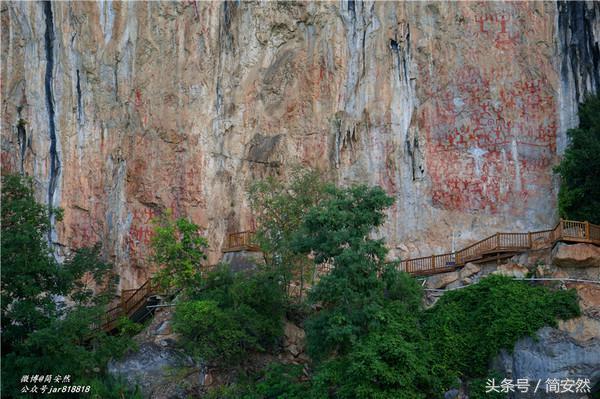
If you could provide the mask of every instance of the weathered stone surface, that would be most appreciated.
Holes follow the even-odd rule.
[[[474,275],[475,274],[479,273],[482,269],[476,264],[469,262],[461,269],[459,273],[460,275],[460,279],[463,280]]]
[[[577,102],[587,93],[597,90],[598,59],[589,43],[597,43],[598,3],[510,2],[347,2],[2,2],[2,165],[4,170],[25,171],[35,178],[38,198],[65,208],[64,220],[54,226],[53,239],[63,251],[101,241],[121,274],[121,288],[137,288],[153,271],[147,263],[153,216],[169,208],[201,225],[210,242],[209,265],[217,262],[227,231],[252,229],[254,222],[245,193],[246,184],[267,175],[287,176],[292,164],[318,167],[339,184],[358,182],[380,185],[397,200],[379,234],[388,240],[393,256],[414,256],[447,249],[453,235],[458,247],[499,230],[533,230],[547,227],[555,220],[553,168],[566,141],[565,131],[576,123]],[[585,25],[572,22],[584,17]]]
[[[552,253],[552,262],[555,266],[562,267],[593,267],[600,268],[600,247],[590,244],[576,244],[570,245],[562,243],[558,243]]]
[[[600,379],[600,335],[583,342],[577,341],[566,332],[546,327],[537,332],[537,341],[531,338],[526,338],[517,342],[512,353],[504,352],[495,359],[494,368],[498,369],[504,377],[512,379],[527,378],[531,381],[539,379],[543,382],[550,378],[564,379],[590,378],[592,388]],[[555,398],[555,394],[547,392],[543,389],[538,391],[537,395],[523,395],[518,397]],[[578,399],[583,395],[579,394],[560,393],[560,398]]]
[[[308,357],[305,353],[306,335],[304,330],[293,323],[286,320],[284,326],[283,352],[281,353],[280,357],[284,362],[299,364],[305,364],[309,361]]]
[[[548,243],[549,242],[545,241],[545,248],[543,249],[530,250],[514,256],[510,260],[515,263],[528,266],[543,265],[547,265],[551,263],[551,253],[548,249]]]
[[[576,318],[564,321],[560,321],[558,326],[560,330],[567,332],[571,337],[577,341],[585,343],[586,342],[600,337],[600,319],[591,318],[586,316]]]
[[[426,284],[427,288],[438,289],[445,287],[450,284],[458,280],[459,276],[459,272],[449,272],[431,276],[427,278],[427,282]]]
[[[191,358],[172,348],[160,346],[150,342],[145,342],[140,345],[138,350],[117,361],[110,362],[108,366],[109,373],[125,379],[131,387],[138,385],[145,397],[156,399],[163,399],[187,398],[187,392],[184,382],[180,379],[174,383],[173,374],[176,368],[187,367],[193,370],[195,365]]]
[[[251,270],[256,269],[257,266],[264,264],[264,258],[262,252],[240,251],[233,252],[226,252],[223,256],[221,261],[230,265],[233,271],[238,271]]]
[[[528,271],[529,271],[527,267],[514,263],[507,263],[498,266],[497,270],[491,274],[498,274],[510,277],[522,278],[526,277]]]

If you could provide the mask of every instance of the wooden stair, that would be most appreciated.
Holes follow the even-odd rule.
[[[600,245],[600,226],[586,222],[562,220],[552,229],[522,233],[497,233],[455,252],[409,259],[400,262],[399,269],[418,276],[425,276],[454,270],[463,266],[469,262],[480,263],[507,258],[532,249],[539,249],[552,246],[557,242],[578,243],[588,243]]]

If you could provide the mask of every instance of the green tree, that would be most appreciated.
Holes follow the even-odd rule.
[[[206,239],[201,236],[199,226],[183,218],[175,220],[167,213],[154,221],[155,227],[151,242],[153,250],[151,260],[161,267],[153,278],[163,289],[168,290],[174,288],[186,290],[194,290],[201,284],[201,262],[205,260],[206,256],[204,252],[208,245]]]
[[[430,355],[419,326],[422,290],[415,280],[405,273],[397,271],[396,264],[385,262],[387,251],[383,241],[371,238],[373,232],[385,222],[385,211],[394,201],[380,188],[361,185],[343,189],[328,187],[326,198],[307,212],[300,230],[294,240],[295,248],[302,253],[313,253],[316,263],[329,262],[333,267],[330,273],[322,277],[309,294],[309,301],[321,309],[306,320],[308,350],[316,366],[311,393],[314,398],[425,398],[432,385],[427,377]]]
[[[384,261],[387,251],[382,240],[374,240],[369,237],[372,230],[380,226],[385,220],[384,210],[393,203],[393,199],[389,197],[379,188],[370,188],[363,185],[344,189],[329,187],[327,191],[328,197],[307,212],[302,227],[294,240],[295,248],[301,253],[314,253],[315,263],[330,262],[333,266],[332,271],[321,278],[318,284],[309,292],[309,300],[323,308],[318,313],[308,319],[306,326],[308,331],[308,348],[312,358],[318,360],[325,358],[334,353],[343,354],[349,351],[360,336],[366,333],[374,315],[381,309],[385,296],[385,282],[378,277],[380,273],[392,266],[386,266]]]
[[[265,272],[241,273],[233,273],[228,266],[223,265],[207,275],[193,295],[178,304],[175,311],[173,328],[181,335],[181,344],[190,353],[206,362],[223,367],[235,367],[242,363],[250,352],[264,352],[275,348],[283,334],[283,293],[272,273]]]
[[[579,116],[580,122],[578,128],[568,130],[569,143],[566,149],[562,161],[554,170],[561,176],[561,184],[558,199],[560,217],[582,221],[586,220],[600,225],[600,96],[589,96],[579,109]]]
[[[279,274],[287,291],[292,280],[299,278],[300,282],[300,297],[302,296],[306,276],[312,263],[305,254],[300,254],[292,249],[291,244],[292,237],[301,225],[304,214],[312,207],[321,201],[326,194],[327,185],[316,171],[294,168],[288,183],[271,177],[254,182],[250,187],[248,191],[249,200],[258,226],[256,233],[256,241],[264,255],[267,268]]]
[[[1,241],[2,283],[2,395],[8,397],[21,397],[21,375],[70,374],[74,383],[80,384],[106,379],[105,368],[108,359],[123,352],[131,344],[127,337],[112,337],[92,327],[99,319],[104,306],[112,295],[115,280],[111,276],[111,266],[100,260],[98,247],[81,249],[61,265],[57,263],[47,243],[47,236],[50,226],[47,206],[35,202],[32,180],[16,175],[4,175],[2,179],[2,198],[1,207],[2,229]],[[105,288],[98,296],[93,294],[92,286]],[[60,210],[54,210],[54,214],[60,216]],[[81,279],[86,275],[92,279]]]
[[[58,316],[58,306],[52,295],[65,295],[73,280],[78,276],[70,273],[68,268],[61,269],[52,255],[45,238],[50,229],[50,225],[47,207],[35,201],[32,180],[15,175],[2,176],[1,216],[2,220],[1,253],[2,261],[1,275],[2,309],[2,345],[3,353],[11,350],[13,346],[21,342],[32,332],[49,324],[51,320]],[[61,212],[55,212],[59,221]]]
[[[388,398],[392,399],[405,398],[423,398],[431,396],[431,378],[430,373],[431,355],[419,325],[419,313],[408,312],[408,307],[399,300],[387,302],[373,317],[377,322],[372,324],[367,333],[358,338],[352,349],[345,355],[332,358],[320,366],[316,374],[313,387],[313,397],[358,398]]]

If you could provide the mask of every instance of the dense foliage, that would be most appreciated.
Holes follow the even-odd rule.
[[[304,214],[312,207],[322,200],[327,193],[325,189],[327,186],[318,173],[310,170],[294,169],[289,182],[284,182],[271,177],[254,182],[247,191],[254,216],[257,222],[256,241],[264,255],[267,268],[278,275],[281,279],[289,294],[289,284],[294,279],[299,280],[300,288],[299,296],[302,296],[306,278],[310,275],[312,263],[305,255],[293,250],[292,245],[292,239],[294,235],[301,226]]]
[[[175,288],[185,290],[195,289],[201,282],[200,263],[206,259],[204,251],[208,245],[206,239],[201,236],[199,226],[183,218],[173,220],[169,214],[165,214],[154,221],[155,225],[152,241],[153,254],[151,260],[160,267],[159,271],[155,274],[154,279],[165,291]]]
[[[572,290],[566,291],[551,291],[546,288],[529,284],[501,276],[491,276],[467,288],[446,293],[433,308],[425,313],[424,329],[428,341],[432,343],[436,359],[438,374],[449,380],[460,378],[481,378],[487,376],[489,360],[503,349],[511,349],[516,341],[525,336],[531,336],[542,326],[556,326],[556,319],[566,319],[580,315],[576,292]]]
[[[386,279],[379,278],[378,274],[386,268],[384,261],[386,250],[382,241],[369,239],[369,234],[372,229],[382,224],[385,218],[384,211],[393,201],[381,189],[360,186],[347,189],[328,188],[329,197],[306,214],[303,225],[295,242],[299,252],[313,253],[316,263],[327,262],[333,265],[332,271],[323,277],[310,293],[309,301],[323,308],[307,321],[308,347],[311,357],[316,360],[326,358],[333,353],[344,354],[354,345],[357,339],[368,331],[371,322],[384,303],[386,291]],[[390,276],[390,267],[383,277]]]
[[[2,232],[1,239],[2,283],[2,397],[19,397],[24,386],[20,381],[23,375],[70,375],[73,384],[101,386],[110,379],[105,374],[107,360],[121,353],[132,344],[127,336],[110,336],[94,328],[111,293],[114,281],[110,276],[111,266],[101,261],[98,248],[81,249],[61,265],[56,261],[47,242],[50,226],[47,207],[35,201],[31,180],[17,175],[4,175],[2,179],[2,200],[1,204]],[[106,287],[104,291],[94,296],[92,290],[93,286]],[[53,210],[53,214],[60,216],[60,210]]]
[[[561,177],[561,185],[558,198],[559,210],[561,217],[574,220],[589,221],[600,225],[600,96],[591,96],[580,106],[579,113],[580,124],[578,128],[568,130],[569,143],[566,149],[562,160],[555,170]]]
[[[194,295],[179,303],[176,309],[173,326],[175,331],[181,334],[183,347],[191,354],[211,364],[226,367],[236,366],[244,360],[250,352],[263,352],[274,348],[283,334],[284,295],[281,288],[272,274],[265,272],[245,273],[234,273],[225,265],[208,274]]]

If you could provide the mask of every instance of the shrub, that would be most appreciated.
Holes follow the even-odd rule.
[[[576,291],[551,291],[544,287],[536,286],[501,276],[491,276],[478,283],[463,289],[446,293],[426,314],[424,328],[427,338],[433,345],[433,350],[438,358],[439,374],[447,376],[446,384],[450,385],[458,378],[479,378],[487,376],[489,361],[499,353],[501,349],[511,350],[517,340],[526,336],[532,336],[540,328],[546,326],[556,326],[556,320],[570,318],[579,315]]]
[[[237,366],[250,351],[266,351],[276,346],[283,334],[284,295],[282,289],[270,273],[258,272],[250,274],[232,273],[228,267],[224,266],[208,274],[208,275],[190,301],[184,301],[177,306],[174,318],[174,330],[181,334],[184,347],[196,356],[206,361],[222,366]]]
[[[213,362],[231,363],[239,360],[245,352],[244,347],[249,345],[249,338],[242,327],[230,313],[219,308],[217,303],[213,301],[199,301],[183,302],[177,306],[173,325],[174,329],[184,337],[183,346],[189,353],[206,361]]]
[[[377,324],[365,335],[358,340],[350,352],[345,356],[337,357],[322,364],[319,369],[315,378],[313,397],[357,398],[425,398],[430,391],[429,368],[432,358],[418,324],[418,314],[408,312],[408,307],[401,302],[395,301],[390,303],[376,315]]]

